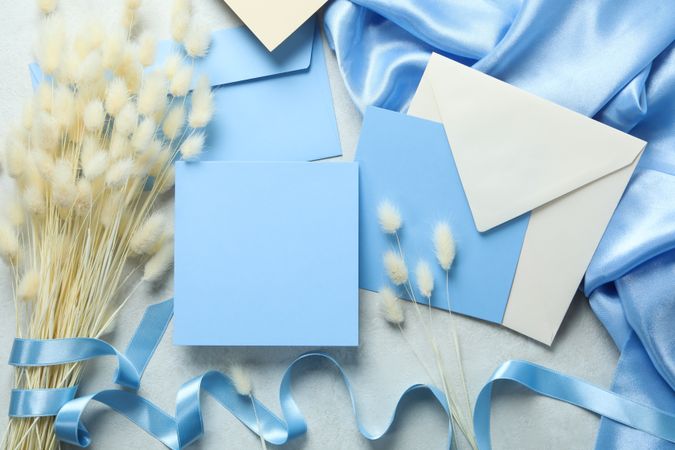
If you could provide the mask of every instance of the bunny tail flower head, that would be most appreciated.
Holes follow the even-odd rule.
[[[402,219],[399,211],[397,207],[387,200],[383,200],[378,207],[378,217],[380,225],[384,232],[388,234],[396,234],[402,225]]]
[[[382,300],[382,312],[386,321],[393,325],[400,325],[405,321],[404,313],[399,300],[394,293],[389,287],[383,287],[379,293]]]
[[[428,299],[432,296],[434,285],[434,281],[433,274],[429,265],[426,261],[419,261],[416,267],[416,272],[415,270],[417,285],[421,295]]]
[[[439,222],[434,229],[434,236],[433,238],[436,256],[439,264],[445,271],[449,270],[455,258],[456,250],[454,238],[450,228],[447,222]]]
[[[394,285],[400,286],[408,281],[408,270],[402,257],[390,249],[384,254],[383,259],[384,265],[388,276]]]
[[[187,137],[180,147],[180,152],[183,160],[193,160],[197,158],[201,153],[203,149],[205,140],[205,135],[202,133],[197,133]]]
[[[230,377],[232,381],[234,387],[237,393],[242,396],[249,396],[252,394],[253,388],[252,382],[247,371],[242,366],[238,365],[233,365],[230,370]]]
[[[192,105],[188,120],[189,126],[196,129],[205,127],[210,121],[214,113],[213,96],[208,78],[203,76],[198,79],[197,85],[192,94]]]

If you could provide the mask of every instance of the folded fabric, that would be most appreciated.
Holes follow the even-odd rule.
[[[632,333],[632,326],[645,326],[643,321],[629,324],[623,312],[624,303],[634,303],[636,311],[643,308],[639,299],[618,296],[613,282],[643,262],[675,246],[675,234],[662,234],[673,225],[668,219],[675,213],[675,203],[667,202],[675,179],[675,51],[674,2],[651,0],[636,2],[561,2],[553,0],[508,0],[475,4],[452,0],[413,3],[407,0],[335,0],[325,13],[327,37],[337,56],[348,90],[360,108],[373,104],[394,109],[405,109],[413,95],[431,53],[436,51],[554,102],[632,134],[649,142],[636,172],[639,176],[629,184],[625,196],[630,202],[622,201],[607,229],[588,271],[586,291],[594,310],[621,350]],[[672,377],[675,352],[647,352],[641,341],[638,350],[646,359],[628,359],[617,369],[617,377],[641,377],[642,370],[651,371],[641,362],[648,360],[655,366],[667,367]],[[654,444],[637,431],[619,424],[601,428],[596,448],[604,450],[604,439],[618,437],[617,430],[621,430],[621,439],[612,439],[616,449],[652,449]],[[646,348],[666,348],[674,343],[673,327],[662,327],[646,332],[651,342]],[[648,382],[641,383],[641,395],[656,402],[662,393]],[[655,322],[668,322],[660,309],[645,308]],[[664,282],[673,283],[673,275],[664,275]],[[671,301],[664,307],[675,308],[675,302]],[[644,296],[649,298],[650,288],[646,287]]]
[[[193,61],[186,58],[185,63],[194,65],[194,82],[203,74],[207,75],[213,88],[215,108],[214,117],[206,129],[207,139],[202,160],[291,161],[309,161],[342,155],[320,34],[313,21],[309,21],[273,52],[269,53],[245,27],[232,28],[214,31],[208,55]],[[155,64],[147,70],[159,70],[171,52],[182,52],[179,45],[171,41],[162,41],[159,45]],[[39,67],[33,63],[30,68],[33,83],[37,84],[42,78]]]
[[[174,343],[184,345],[327,346],[358,346],[358,166],[354,163],[248,162],[177,162],[176,166],[175,313]]]

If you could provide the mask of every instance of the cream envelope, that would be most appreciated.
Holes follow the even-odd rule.
[[[477,230],[484,232],[527,212],[531,213],[503,320],[504,325],[544,343],[551,344],[595,250],[645,147],[645,142],[434,53],[429,62],[409,110],[409,114],[443,123],[458,171]]]
[[[225,0],[225,2],[265,46],[269,51],[273,50],[299,27],[328,0]]]

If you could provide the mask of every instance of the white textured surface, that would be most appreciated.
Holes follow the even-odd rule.
[[[527,359],[605,386],[609,385],[618,355],[611,341],[591,312],[584,298],[578,295],[551,350],[500,327],[460,317],[456,321],[462,345],[469,388],[473,399],[496,366],[508,359]],[[309,434],[283,448],[332,450],[339,449],[440,449],[444,447],[446,423],[438,408],[422,402],[409,403],[394,433],[376,444],[367,443],[357,432],[344,388],[334,371],[307,366],[298,372],[294,386],[298,402],[309,421]],[[380,317],[377,300],[371,293],[361,292],[360,349],[330,349],[344,365],[352,379],[362,420],[371,428],[379,429],[387,420],[400,393],[410,384],[428,380],[397,332],[386,325]],[[279,412],[277,392],[283,370],[294,357],[306,350],[301,348],[245,349],[213,348],[178,348],[171,345],[170,329],[146,372],[141,393],[170,412],[174,412],[175,394],[183,381],[208,369],[225,370],[231,362],[240,362],[249,367],[257,396],[275,412]],[[519,390],[500,391],[493,408],[493,440],[495,449],[592,449],[598,420],[592,414]],[[31,1],[3,1],[0,23],[0,139],[4,140],[8,123],[19,114],[23,102],[31,92],[26,65],[31,61],[31,48],[36,35],[37,14]],[[94,440],[93,449],[159,449],[164,447],[112,412],[93,409],[87,416]],[[192,448],[246,449],[260,447],[256,438],[209,398],[205,402],[206,436]],[[351,102],[338,73],[334,56],[326,49],[337,118],[345,156],[351,159],[357,142],[361,119]],[[171,294],[168,286],[163,292],[143,292],[136,296],[122,315],[113,333],[106,338],[119,347],[125,347],[145,306]],[[6,361],[14,333],[13,309],[8,267],[0,264],[0,361]],[[70,20],[77,21],[94,12],[107,21],[115,15],[121,3],[104,0],[69,0],[62,5]],[[196,10],[213,28],[237,25],[237,20],[219,0],[196,0]],[[143,26],[165,37],[168,24],[168,0],[148,0],[143,7]],[[90,365],[82,392],[110,387],[112,361],[98,361]],[[0,411],[6,411],[12,376],[11,368],[0,366]],[[412,309],[408,308],[408,332],[418,349],[424,348],[423,334],[414,319]],[[446,313],[437,312],[434,317],[438,333],[443,335],[448,325]],[[8,194],[9,185],[4,177],[0,181],[0,203]],[[451,356],[451,348],[445,339],[444,352]],[[4,429],[6,418],[0,415],[0,428]]]

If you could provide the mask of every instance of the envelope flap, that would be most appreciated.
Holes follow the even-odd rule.
[[[643,141],[439,55],[433,54],[427,67],[431,80],[434,95],[476,226],[479,231],[486,231],[576,189],[633,163],[647,144]]]
[[[262,43],[245,27],[223,29],[213,32],[211,45],[206,56],[195,60],[194,64],[195,82],[201,74],[206,74],[212,86],[217,86],[306,70],[310,67],[315,28],[315,20],[310,20],[302,26],[272,52],[268,51]],[[180,46],[172,41],[161,41],[158,46],[156,64],[152,69],[160,67],[169,55],[173,52],[181,52]]]

